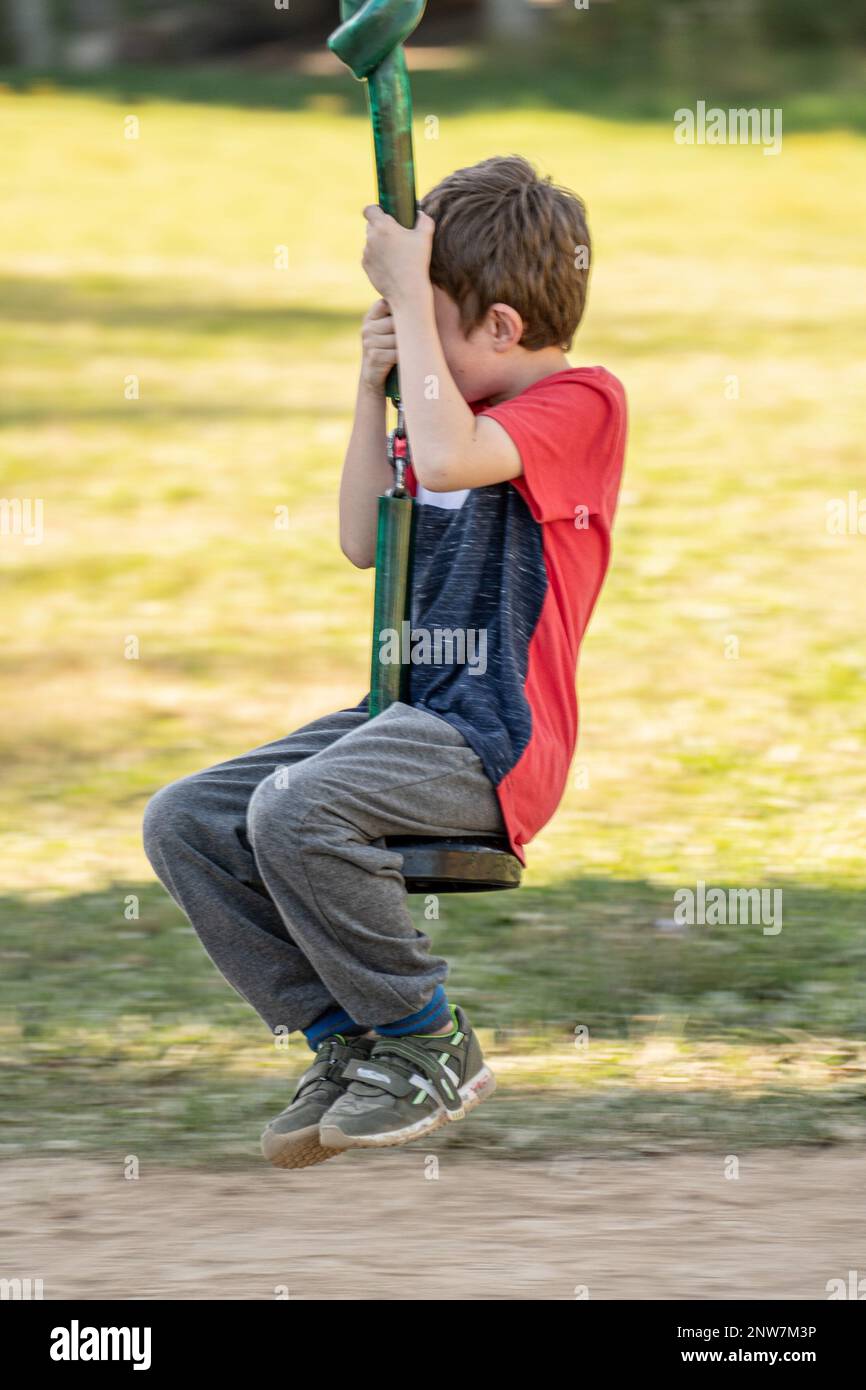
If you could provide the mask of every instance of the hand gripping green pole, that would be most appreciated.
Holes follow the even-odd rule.
[[[402,43],[418,26],[427,0],[341,0],[342,25],[329,39],[329,49],[348,65],[357,79],[365,81],[373,131],[379,202],[382,208],[405,227],[414,227],[416,212],[411,93]],[[397,431],[391,437],[392,462],[397,462],[394,487],[379,499],[369,714],[373,717],[407,694],[408,665],[403,658],[403,621],[410,617],[410,588],[413,503],[403,484],[403,463],[394,457],[396,434],[402,435],[402,416]],[[399,383],[396,368],[389,375],[384,390],[396,405],[399,401]],[[389,634],[395,634],[399,655],[396,661],[388,643]]]
[[[379,201],[380,207],[405,227],[413,228],[417,215],[412,132],[412,106],[410,85],[402,44],[420,23],[427,0],[341,0],[340,12],[343,22],[327,41],[331,51],[347,65],[358,79],[366,82],[368,104],[372,121]],[[385,391],[395,403],[400,394],[396,369],[390,373]]]

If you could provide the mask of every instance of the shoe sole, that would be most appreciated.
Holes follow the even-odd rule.
[[[263,1155],[273,1166],[283,1169],[299,1169],[315,1165],[340,1155],[340,1149],[324,1147],[320,1141],[319,1125],[314,1125],[290,1133],[280,1134],[266,1128],[261,1137],[261,1146]]]
[[[457,1111],[448,1111],[443,1108],[415,1123],[402,1129],[376,1134],[353,1135],[345,1133],[334,1124],[328,1124],[325,1117],[319,1128],[320,1143],[327,1149],[336,1153],[351,1148],[381,1148],[399,1146],[429,1135],[447,1123],[459,1120],[490,1096],[496,1090],[496,1080],[492,1072],[486,1065],[458,1090],[463,1103]]]

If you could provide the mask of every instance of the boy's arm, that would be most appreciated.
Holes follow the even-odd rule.
[[[460,392],[446,364],[435,321],[432,289],[429,280],[400,295],[392,305],[400,352],[400,387],[411,446],[413,470],[420,483],[433,493],[486,486],[520,477],[522,467],[519,452],[507,432],[493,419],[475,416]]]
[[[428,275],[434,222],[421,212],[414,230],[407,231],[376,207],[365,210],[370,229],[364,263],[373,284],[387,297],[399,342],[400,388],[411,446],[413,470],[419,482],[430,491],[440,492],[485,486],[519,477],[523,471],[519,452],[507,432],[493,419],[474,416],[448,369],[436,326],[432,285]]]
[[[353,428],[344,463],[340,491],[340,541],[343,552],[357,568],[369,568],[375,564],[378,497],[393,485],[393,473],[387,458],[384,383],[390,369],[396,362],[396,338],[389,306],[380,299],[365,316],[362,328],[362,364],[358,387]]]
[[[342,471],[339,504],[341,549],[352,564],[361,569],[371,568],[375,564],[378,497],[393,485],[393,472],[387,458],[385,397],[381,388],[372,388],[361,376],[359,380],[353,428]]]

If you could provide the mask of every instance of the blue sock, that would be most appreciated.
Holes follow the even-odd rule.
[[[323,1041],[334,1034],[340,1034],[344,1037],[361,1035],[369,1031],[369,1026],[356,1023],[346,1011],[337,1006],[322,1014],[307,1027],[302,1030],[310,1048],[315,1052]]]
[[[437,986],[429,1003],[415,1013],[393,1021],[385,1025],[375,1025],[375,1032],[382,1036],[399,1036],[409,1034],[429,1033],[438,1031],[453,1021],[451,1008],[442,985]]]

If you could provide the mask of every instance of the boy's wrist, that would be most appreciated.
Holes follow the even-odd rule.
[[[432,284],[426,276],[422,279],[412,281],[393,292],[388,301],[392,315],[409,311],[425,310],[433,304]]]
[[[368,400],[375,404],[384,403],[385,399],[385,384],[384,379],[381,381],[374,381],[367,378],[362,372],[359,378],[359,394],[363,399]]]

